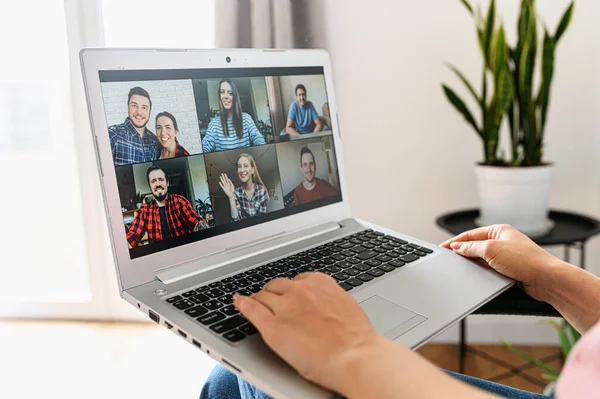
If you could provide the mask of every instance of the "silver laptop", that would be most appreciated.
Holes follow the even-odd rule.
[[[306,381],[269,350],[253,327],[233,307],[230,296],[237,291],[247,295],[259,291],[266,282],[278,276],[292,278],[299,273],[318,270],[335,278],[363,307],[378,332],[407,347],[415,349],[512,285],[510,280],[431,243],[354,218],[350,209],[342,145],[344,134],[339,128],[330,61],[327,52],[314,50],[267,50],[83,49],[80,55],[121,297],[153,319],[274,398],[326,398],[334,395]],[[371,151],[377,151],[376,140],[365,140],[372,143]]]

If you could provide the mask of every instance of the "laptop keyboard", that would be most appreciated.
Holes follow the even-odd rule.
[[[277,277],[292,278],[303,272],[319,271],[334,277],[339,285],[347,291],[380,277],[422,257],[432,253],[431,249],[371,230],[366,230],[259,267],[255,268],[167,299],[166,301],[176,308],[230,342],[236,342],[258,332],[237,310],[232,303],[232,297],[235,292],[246,295],[259,292],[268,281]]]

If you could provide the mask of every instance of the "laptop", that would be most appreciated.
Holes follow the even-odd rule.
[[[508,288],[515,282],[431,243],[352,216],[342,144],[344,133],[339,125],[329,54],[320,50],[221,49],[217,50],[163,49],[83,49],[80,54],[89,112],[121,297],[172,332],[274,398],[330,398],[333,394],[303,379],[265,345],[257,331],[232,305],[232,293],[257,293],[267,281],[277,277],[292,278],[301,272],[320,271],[331,276],[360,303],[379,333],[414,350]]]

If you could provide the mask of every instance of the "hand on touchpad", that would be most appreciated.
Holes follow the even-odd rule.
[[[406,308],[378,296],[373,296],[359,303],[367,314],[371,322],[378,333],[392,339],[394,339],[400,336],[410,329],[428,319],[413,312]]]

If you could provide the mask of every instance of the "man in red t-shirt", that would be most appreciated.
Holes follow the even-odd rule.
[[[316,177],[316,165],[314,156],[310,149],[304,146],[301,150],[301,168],[304,178],[304,180],[294,189],[294,205],[298,205],[321,199],[327,197],[339,195],[339,191],[325,181]]]

